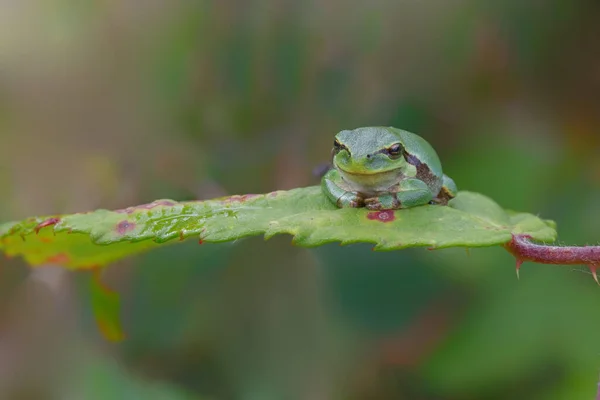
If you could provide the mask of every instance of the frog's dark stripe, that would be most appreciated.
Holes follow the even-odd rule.
[[[428,166],[420,161],[417,157],[410,154],[405,151],[404,154],[405,160],[410,164],[416,167],[417,175],[416,173],[416,178],[421,180],[430,186],[436,182],[437,178],[431,171]]]

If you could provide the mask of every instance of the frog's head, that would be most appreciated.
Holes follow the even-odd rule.
[[[333,153],[333,165],[345,175],[369,176],[376,175],[398,170],[400,172],[406,167],[407,163],[404,157],[404,147],[397,133],[385,127],[369,127],[352,130],[345,130],[340,132],[335,136]]]

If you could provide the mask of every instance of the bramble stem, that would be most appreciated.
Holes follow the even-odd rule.
[[[531,237],[527,235],[513,235],[512,240],[505,245],[505,248],[516,257],[517,263],[517,277],[519,274],[519,268],[524,261],[529,261],[543,264],[586,265],[589,267],[596,282],[600,285],[596,273],[596,267],[600,265],[600,246],[585,246],[581,247],[573,246],[553,246],[534,243],[530,241]]]

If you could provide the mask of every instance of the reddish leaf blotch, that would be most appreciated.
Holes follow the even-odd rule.
[[[125,220],[123,220],[117,224],[116,230],[118,234],[123,235],[135,229],[136,224],[132,222]]]
[[[395,214],[393,210],[382,210],[384,211],[379,211],[369,212],[366,217],[370,220],[374,220],[387,223],[387,222],[391,222],[395,220]]]
[[[240,202],[244,202],[246,201],[260,196],[261,195],[253,194],[247,194],[243,195],[234,195],[221,200],[225,203]]]
[[[54,255],[50,256],[46,259],[46,263],[53,264],[57,264],[61,265],[69,262],[70,260],[69,256],[65,253],[59,253]]]
[[[158,200],[153,202],[136,206],[129,207],[124,209],[115,210],[115,212],[120,213],[125,213],[130,214],[138,210],[149,210],[158,206],[174,206],[178,203],[170,200]]]
[[[270,198],[274,198],[278,196],[279,195],[285,191],[279,190],[276,191],[274,191],[267,194],[266,196]]]
[[[34,228],[35,233],[38,234],[41,229],[45,227],[50,226],[57,224],[61,220],[58,218],[49,218],[39,224]]]

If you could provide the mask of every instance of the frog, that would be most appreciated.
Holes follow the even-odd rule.
[[[321,184],[322,190],[328,199],[339,208],[359,208],[364,207],[370,210],[396,210],[428,205],[447,205],[450,200],[456,197],[458,190],[454,180],[443,173],[441,162],[436,152],[430,144],[419,135],[393,127],[374,126],[341,131],[335,135],[333,147],[331,168],[322,177]]]

